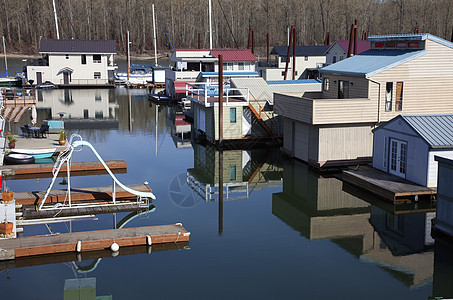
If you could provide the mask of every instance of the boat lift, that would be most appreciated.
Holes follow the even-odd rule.
[[[37,211],[43,210],[66,209],[74,207],[71,202],[70,166],[72,155],[74,151],[81,151],[83,146],[86,146],[90,148],[112,178],[113,182],[112,187],[112,199],[114,205],[118,205],[116,202],[116,185],[117,185],[126,191],[136,196],[137,196],[137,204],[144,207],[149,205],[149,198],[156,199],[155,195],[151,192],[143,192],[134,190],[122,184],[115,176],[98,153],[90,142],[84,141],[81,136],[77,134],[73,134],[70,138],[68,147],[63,151],[59,155],[52,172],[54,176],[51,181],[42,200],[37,208]],[[46,200],[55,182],[59,172],[65,162],[67,165],[67,188],[68,206],[63,206],[47,208],[43,208]],[[77,206],[88,207],[93,207],[98,206],[101,204],[84,205],[82,204]],[[143,182],[147,186],[148,182]]]

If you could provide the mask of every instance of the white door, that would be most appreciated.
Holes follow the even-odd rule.
[[[389,153],[390,155],[389,159],[390,163],[389,168],[389,173],[396,175],[400,177],[405,178],[407,169],[407,144],[406,142],[394,139],[390,139],[390,149]]]

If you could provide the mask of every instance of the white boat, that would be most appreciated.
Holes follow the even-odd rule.
[[[151,66],[143,65],[132,65],[132,67],[130,70],[129,79],[129,83],[132,84],[148,84],[153,82],[153,72]],[[115,76],[115,81],[118,83],[123,83],[128,81],[127,78],[127,73],[116,73]]]
[[[39,159],[52,157],[56,150],[56,148],[39,148],[37,149],[11,149],[11,152],[20,154],[24,154],[33,156],[35,159]]]

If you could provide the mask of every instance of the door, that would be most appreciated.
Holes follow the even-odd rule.
[[[36,72],[36,76],[37,84],[41,84],[42,82],[42,72]]]
[[[390,158],[389,173],[400,177],[405,178],[407,169],[407,142],[395,139],[391,139],[390,142],[390,152],[389,150]]]

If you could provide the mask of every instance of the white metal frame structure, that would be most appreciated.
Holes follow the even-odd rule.
[[[46,192],[37,209],[38,210],[52,210],[56,207],[49,208],[43,208],[45,202],[55,182],[61,168],[66,161],[67,165],[67,186],[68,206],[57,207],[59,209],[72,208],[71,197],[70,170],[70,165],[73,152],[78,147],[86,146],[90,148],[112,178],[113,182],[112,189],[113,204],[116,204],[116,184],[124,190],[132,194],[137,196],[137,202],[139,205],[148,206],[149,202],[148,198],[156,199],[155,195],[151,192],[143,192],[134,190],[124,185],[117,179],[101,157],[92,145],[92,144],[86,141],[83,141],[81,136],[77,134],[73,134],[70,139],[68,148],[61,152],[53,168],[53,177]],[[85,205],[82,207],[89,207],[100,206],[100,204],[90,205]],[[147,183],[145,180],[145,186]]]

